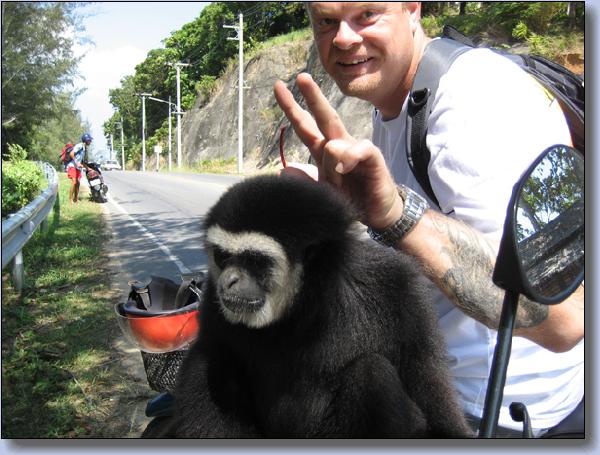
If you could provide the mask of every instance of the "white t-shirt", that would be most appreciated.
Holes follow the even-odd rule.
[[[80,163],[84,160],[86,151],[86,148],[85,143],[81,142],[76,144],[75,144],[72,149],[74,153],[76,161]],[[72,159],[67,163],[66,168],[72,167],[76,167],[75,163]]]
[[[515,64],[485,49],[474,49],[460,56],[442,78],[435,98],[426,140],[431,156],[428,172],[432,186],[443,212],[454,218],[462,220],[491,239],[500,240],[513,185],[539,154],[553,144],[571,144],[569,131],[559,107],[538,84]],[[543,429],[556,425],[571,412],[584,395],[583,340],[568,353],[555,354],[522,337],[514,337],[502,407],[499,420],[501,426],[520,430],[523,423],[513,422],[507,409],[512,401],[521,401],[528,407],[534,429]],[[481,417],[497,333],[464,314],[438,292],[436,300],[439,313],[439,323],[445,335],[449,353],[450,367],[466,413]],[[426,195],[411,172],[406,157],[406,101],[400,116],[385,122],[376,110],[373,119],[373,141],[381,150],[396,181],[405,184],[426,198]]]

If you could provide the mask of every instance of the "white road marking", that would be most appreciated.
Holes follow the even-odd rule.
[[[107,199],[116,209],[127,217],[141,232],[144,236],[155,242],[158,246],[173,263],[175,263],[181,274],[188,274],[192,271],[186,267],[180,259],[173,254],[169,248],[165,245],[152,233],[149,230],[136,220],[107,193]]]

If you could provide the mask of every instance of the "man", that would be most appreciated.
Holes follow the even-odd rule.
[[[86,166],[83,162],[87,154],[87,151],[93,139],[89,133],[84,133],[81,138],[81,142],[75,145],[69,153],[70,160],[67,165],[67,176],[71,181],[71,186],[69,192],[69,199],[71,203],[78,203],[78,199],[82,170]]]
[[[361,209],[372,237],[415,256],[440,291],[437,300],[440,326],[445,333],[451,371],[466,411],[476,427],[482,412],[504,292],[493,285],[491,277],[512,187],[529,164],[549,145],[570,142],[569,130],[557,105],[530,77],[507,60],[481,48],[461,55],[441,80],[429,123],[427,145],[432,155],[428,173],[443,212],[427,207],[427,197],[408,167],[405,148],[406,100],[419,62],[429,40],[420,26],[420,4],[415,2],[397,3],[310,2],[308,6],[315,41],[322,64],[344,94],[370,101],[374,108],[372,141],[355,139],[349,135],[340,119],[309,74],[300,74],[296,81],[311,113],[302,109],[280,80],[274,88],[277,101],[317,163],[318,177],[343,190]],[[517,436],[522,424],[511,421],[507,406],[514,400],[527,404],[535,436],[562,421],[577,405],[583,397],[583,291],[578,291],[562,304],[546,307],[522,298],[519,305],[513,347],[500,418],[501,434]],[[299,169],[287,169],[291,173],[300,173]],[[417,210],[404,210],[406,204]]]

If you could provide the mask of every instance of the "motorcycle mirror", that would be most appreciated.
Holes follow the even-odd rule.
[[[556,145],[546,149],[531,166],[515,186],[509,207],[493,278],[495,284],[504,289],[523,294],[532,300],[542,304],[557,304],[569,296],[583,280],[584,268],[584,159],[581,153],[569,146]]]
[[[508,207],[504,230],[493,274],[493,282],[506,291],[498,328],[497,339],[478,437],[487,438],[494,437],[499,415],[511,349],[512,336],[519,298],[521,293],[534,301],[547,305],[559,303],[569,296],[582,282],[584,273],[584,160],[582,155],[572,147],[557,144],[545,150],[516,183]]]

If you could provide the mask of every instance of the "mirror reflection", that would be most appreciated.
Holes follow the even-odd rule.
[[[575,282],[583,270],[584,264],[584,159],[576,150],[565,146],[555,146],[539,163],[533,170],[522,188],[517,206],[515,230],[518,254],[521,266],[533,291],[547,298],[553,298]]]

